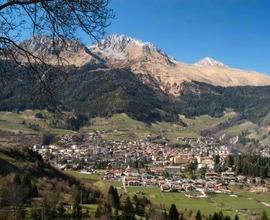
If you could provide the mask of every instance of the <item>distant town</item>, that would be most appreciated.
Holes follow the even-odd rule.
[[[63,170],[74,170],[82,173],[97,174],[101,174],[104,180],[116,180],[122,182],[123,188],[131,186],[159,187],[162,192],[183,192],[187,197],[196,198],[200,198],[207,197],[209,193],[231,193],[231,188],[237,185],[246,186],[250,192],[270,192],[270,182],[268,178],[270,169],[266,168],[256,175],[252,175],[237,171],[234,165],[229,165],[234,156],[241,158],[241,154],[233,152],[231,147],[227,145],[222,145],[219,141],[212,137],[188,138],[179,138],[180,142],[189,147],[170,147],[163,144],[152,143],[148,138],[136,141],[114,141],[110,143],[104,141],[98,133],[80,134],[82,135],[63,135],[55,144],[46,146],[40,145],[34,145],[33,150],[38,152],[42,156],[44,160],[49,162],[56,167]],[[265,159],[270,157],[269,151],[264,149],[260,153]]]

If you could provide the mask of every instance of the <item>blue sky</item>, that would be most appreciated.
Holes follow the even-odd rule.
[[[195,62],[206,56],[209,56],[221,61],[230,66],[245,69],[254,70],[270,74],[270,0],[111,0],[111,7],[115,10],[116,18],[107,30],[108,34],[116,33],[125,34],[138,39],[151,42],[178,60],[189,63]],[[82,36],[83,40],[87,42],[89,40]]]

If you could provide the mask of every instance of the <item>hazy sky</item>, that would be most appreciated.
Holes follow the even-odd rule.
[[[151,42],[178,60],[183,61],[188,63],[192,63],[206,56],[212,57],[223,62],[228,65],[245,69],[255,70],[270,74],[270,0],[111,0],[111,6],[115,11],[116,15],[116,19],[112,21],[112,25],[107,30],[108,34],[114,33],[125,34],[138,39]]]

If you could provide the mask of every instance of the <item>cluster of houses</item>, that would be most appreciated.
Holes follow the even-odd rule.
[[[104,174],[104,179],[109,180],[118,180],[123,182],[124,187],[133,186],[152,186],[159,187],[161,191],[168,192],[195,192],[197,196],[206,196],[208,192],[225,193],[229,192],[230,186],[236,184],[246,184],[261,188],[262,191],[268,191],[267,181],[260,178],[252,178],[244,176],[236,176],[234,172],[229,169],[225,172],[218,173],[214,172],[215,161],[214,157],[218,154],[221,164],[231,152],[230,147],[221,144],[213,138],[204,137],[196,138],[183,138],[179,141],[186,143],[186,147],[170,147],[165,145],[153,143],[148,140],[129,141],[123,141],[107,143],[97,134],[92,133],[75,139],[69,135],[63,136],[55,145],[44,146],[36,145],[32,148],[44,157],[43,158],[59,168],[64,170],[69,169],[85,172],[96,172],[98,164],[103,164]],[[190,164],[196,162],[196,171],[204,168],[205,172],[199,177],[191,177],[186,174],[186,169]]]
[[[142,168],[140,169],[134,168],[130,168],[129,165],[126,169],[112,168],[107,171],[104,176],[104,179],[109,180],[122,180],[124,187],[136,186],[155,187],[159,187],[162,192],[182,192],[191,193],[192,191],[192,196],[197,197],[206,197],[210,193],[230,193],[230,187],[238,184],[250,186],[252,191],[261,192],[266,192],[270,191],[270,182],[259,177],[254,178],[245,176],[237,175],[230,169],[225,172],[218,173],[210,170],[206,172],[202,178],[190,179],[192,178],[186,178],[182,171],[184,171],[178,166],[169,166],[159,167],[158,173],[156,168],[153,167],[149,169]],[[165,176],[164,173],[169,171],[172,174],[169,176]],[[190,193],[185,195],[190,196]]]
[[[213,170],[214,164],[213,156],[220,155],[221,159],[226,158],[230,153],[228,146],[219,146],[211,139],[202,138],[194,139],[184,139],[191,146],[185,148],[169,147],[165,145],[152,143],[150,141],[142,140],[128,142],[124,141],[119,142],[105,143],[97,134],[90,134],[80,139],[80,141],[76,140],[69,135],[65,135],[55,144],[46,146],[38,145],[33,145],[33,150],[37,151],[45,160],[62,169],[86,170],[87,171],[92,170],[97,162],[106,162],[111,167],[120,167],[125,168],[129,164],[136,163],[138,167],[141,167],[147,165],[156,169],[152,172],[159,172],[160,166],[164,168],[165,166],[172,165],[170,169],[166,168],[168,173],[181,171],[177,167],[182,169],[193,160],[197,160],[198,164],[198,168],[206,167]],[[177,168],[174,171],[172,167]]]

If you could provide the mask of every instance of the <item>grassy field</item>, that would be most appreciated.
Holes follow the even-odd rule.
[[[93,181],[93,182],[97,181],[101,179],[101,176],[97,174],[91,174],[91,175],[87,173],[84,173],[72,171],[66,171],[66,173],[76,178],[77,179],[82,180]]]
[[[174,203],[177,207],[182,212],[191,210],[195,212],[200,209],[203,214],[206,215],[221,211],[227,215],[234,216],[238,214],[241,220],[246,220],[249,215],[256,214],[261,214],[265,210],[269,216],[270,214],[270,208],[261,203],[264,202],[270,204],[270,193],[251,193],[245,190],[235,190],[235,196],[231,196],[227,194],[215,194],[211,195],[207,198],[194,199],[186,197],[184,193],[166,193],[162,192],[156,187],[127,187],[128,193],[131,197],[135,194],[139,195],[143,195],[149,198],[158,208],[162,209],[166,208],[167,209]],[[120,182],[112,181],[105,181],[101,179],[101,176],[71,172],[71,174],[79,179],[84,181],[88,179],[92,184],[103,192],[107,191],[110,185],[116,186],[120,192],[123,192]]]
[[[207,128],[213,127],[227,120],[233,116],[231,112],[222,117],[216,118],[205,115],[200,116],[192,119],[181,116],[181,120],[187,124],[187,127],[182,126],[181,123],[176,122],[174,123],[163,122],[159,122],[148,124],[134,120],[125,114],[117,114],[109,118],[102,118],[98,117],[91,120],[91,124],[84,127],[81,130],[85,132],[93,132],[97,131],[101,133],[102,137],[107,140],[121,140],[126,139],[126,140],[142,138],[149,136],[147,135],[156,136],[160,135],[167,138],[172,142],[176,142],[178,137],[200,137],[200,132]]]
[[[5,131],[17,133],[30,134],[36,134],[40,131],[48,131],[54,134],[64,134],[72,132],[71,130],[52,128],[49,124],[49,120],[53,117],[52,113],[50,113],[46,111],[42,111],[36,110],[37,111],[29,110],[25,110],[27,111],[19,112],[20,113],[12,112],[0,112],[0,130]],[[40,119],[35,117],[35,114],[39,112],[42,112],[46,117],[46,119]],[[28,125],[33,124],[38,126],[38,129],[34,129],[30,126]]]
[[[224,130],[224,133],[228,135],[233,136],[239,135],[244,131],[251,130],[249,129],[254,129],[258,127],[257,125],[253,123],[248,121],[245,121],[240,124],[236,125]]]
[[[36,133],[35,131],[24,125],[23,124],[22,122],[25,120],[33,121],[33,115],[34,115],[32,111],[27,111],[22,114],[19,114],[11,112],[0,112],[0,129],[4,131],[17,132],[21,132],[27,134],[32,133]]]
[[[84,183],[89,184],[96,187],[102,191],[102,192],[106,192],[109,188],[112,185],[116,187],[120,187],[122,186],[121,182],[117,181],[106,181],[102,180],[102,176],[97,174],[92,174],[82,173],[74,171],[66,171],[66,173],[76,178]]]
[[[87,210],[90,215],[91,216],[95,216],[95,213],[98,206],[98,204],[86,204],[82,205],[82,207],[83,212],[85,212]]]
[[[227,113],[221,117],[211,117],[207,115],[204,115],[192,118],[187,118],[183,116],[180,116],[182,122],[184,122],[187,126],[185,127],[180,121],[172,123],[164,122],[158,122],[150,124],[135,120],[124,114],[116,114],[108,118],[102,118],[98,117],[93,119],[90,119],[89,124],[81,128],[81,131],[86,133],[95,132],[99,132],[104,139],[108,141],[123,140],[133,140],[147,137],[148,136],[165,138],[172,143],[177,143],[179,137],[199,137],[202,131],[216,126],[220,123],[224,122],[235,116],[234,113]],[[35,111],[27,110],[19,113],[13,112],[0,112],[0,131],[11,132],[15,134],[21,133],[27,135],[37,135],[41,132],[45,132],[47,131],[56,135],[60,135],[75,132],[65,129],[51,128],[50,123],[54,117],[61,121],[61,117],[56,117],[46,111],[41,111],[46,117],[46,119],[40,119],[35,117],[36,113],[41,112],[38,110]],[[225,133],[233,136],[241,134],[245,130],[253,128],[257,126],[248,121],[238,125],[224,130]],[[38,129],[34,129],[31,125],[38,125]],[[0,141],[4,141],[0,133]],[[260,136],[264,135],[266,133],[262,133]]]
[[[90,122],[79,130],[82,132],[88,133],[93,132],[99,132],[103,138],[108,141],[135,140],[151,136],[156,139],[157,142],[163,142],[163,137],[172,144],[179,143],[178,138],[183,137],[195,138],[201,136],[201,132],[206,129],[213,128],[219,124],[229,120],[236,115],[232,112],[228,112],[221,117],[211,117],[207,115],[204,115],[192,118],[187,118],[181,115],[180,120],[173,123],[165,122],[156,122],[150,124],[135,120],[124,114],[116,114],[111,117],[105,118],[97,117],[88,121]],[[49,132],[56,135],[61,135],[75,132],[70,130],[53,128],[50,123],[57,119],[59,124],[64,126],[64,118],[71,114],[67,112],[65,114],[55,115],[44,110],[41,111],[37,110],[27,110],[22,112],[0,112],[0,145],[3,144],[8,143],[7,136],[2,134],[4,132],[12,132],[14,135],[19,134],[36,136],[43,132]],[[268,127],[259,126],[249,121],[243,121],[242,123],[225,129],[221,132],[231,137],[239,135],[244,131],[248,131],[248,138],[253,139],[258,139],[264,145],[270,142],[269,130]],[[46,116],[46,119],[35,118],[35,116],[39,111]],[[183,122],[188,126],[183,126]],[[31,125],[37,126],[37,129]]]
[[[90,124],[81,129],[82,132],[94,132],[98,131],[102,133],[103,138],[110,141],[115,140],[127,140],[147,137],[149,135],[155,136],[159,135],[164,136],[170,140],[175,141],[177,137],[197,137],[203,129],[208,128],[228,119],[230,115],[226,115],[220,118],[214,118],[207,116],[202,116],[191,119],[184,118],[182,119],[188,126],[187,128],[178,123],[156,122],[158,123],[149,124],[132,119],[125,114],[117,114],[109,118],[102,118],[98,117],[94,119],[91,119]],[[38,111],[27,110],[19,113],[13,112],[0,112],[0,130],[8,132],[27,134],[31,134],[32,135],[37,134],[41,131],[48,131],[56,135],[70,133],[70,130],[53,128],[49,125],[49,121],[52,117],[51,113],[44,111],[41,112],[46,115],[46,119],[39,119],[34,116]],[[28,124],[33,124],[38,126],[38,129],[34,129]]]
[[[244,220],[249,216],[253,214],[261,214],[263,210],[267,211],[268,215],[270,215],[270,209],[261,203],[269,201],[270,195],[250,193],[244,192],[234,197],[224,194],[218,194],[210,195],[209,198],[205,198],[195,199],[186,197],[183,193],[165,193],[161,192],[158,188],[140,187],[131,187],[127,189],[129,194],[133,194],[138,193],[143,194],[151,199],[151,201],[163,207],[165,206],[168,209],[172,203],[176,204],[177,208],[182,211],[186,210],[192,210],[196,212],[199,208],[204,214],[210,214],[214,212],[222,210],[224,214],[232,216],[232,217],[237,214]]]
[[[63,129],[51,128],[49,121],[53,119],[51,118],[56,116],[46,111],[37,111],[27,110],[22,112],[16,113],[18,112],[0,112],[0,146],[6,146],[17,145],[21,144],[21,140],[28,140],[27,143],[30,143],[32,139],[36,144],[39,138],[41,133],[47,132],[51,133],[55,135],[60,135],[70,133],[74,133],[74,131]],[[46,116],[46,119],[35,118],[35,114],[39,112],[43,112],[41,113]]]

